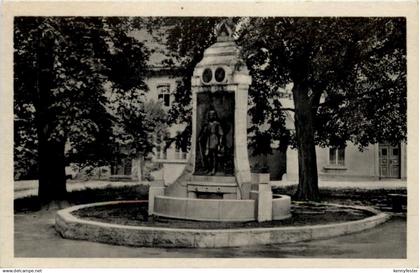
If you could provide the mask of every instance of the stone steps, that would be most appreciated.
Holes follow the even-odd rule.
[[[236,180],[234,176],[198,176],[196,175],[191,177],[191,181],[187,181],[187,189],[189,196],[194,198],[198,197],[198,195],[206,193],[207,194],[222,194],[224,199],[237,199],[238,187]]]
[[[123,181],[133,181],[133,179],[131,175],[111,175],[109,178],[109,180],[114,182]]]
[[[204,181],[188,181],[187,185],[207,186],[220,186],[233,187],[237,187],[237,185],[236,181],[234,182],[222,182]]]
[[[194,182],[204,182],[223,183],[232,183],[236,184],[236,180],[234,176],[219,176],[217,175],[213,176],[209,176],[193,175],[190,180]],[[189,184],[191,183],[190,181]]]

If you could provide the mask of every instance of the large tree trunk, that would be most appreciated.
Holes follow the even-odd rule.
[[[311,101],[308,93],[309,89],[308,86],[303,83],[294,83],[293,94],[295,109],[295,125],[298,153],[298,159],[299,181],[298,188],[295,194],[294,198],[298,200],[310,200],[314,201],[319,200],[318,179],[316,155],[314,138],[313,114]]]
[[[42,203],[47,204],[53,201],[57,201],[66,200],[67,196],[65,170],[64,147],[64,143],[48,141],[46,135],[43,138],[39,140],[39,182],[38,195]]]
[[[38,100],[36,104],[36,114],[38,141],[39,165],[39,178],[38,195],[42,204],[48,204],[52,201],[66,199],[66,188],[65,161],[64,157],[65,143],[65,139],[50,139],[54,124],[55,118],[55,114],[49,109],[53,101],[52,92],[54,73],[53,74],[54,64],[54,36],[50,33],[40,31],[39,36],[38,59],[38,73],[37,77],[38,81],[37,88],[38,96]]]

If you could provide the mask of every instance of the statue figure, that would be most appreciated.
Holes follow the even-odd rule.
[[[206,172],[211,175],[215,175],[218,170],[218,166],[223,166],[223,159],[225,151],[224,142],[224,135],[222,127],[218,119],[217,114],[215,110],[209,110],[208,115],[208,121],[203,127],[199,135],[199,139],[200,151],[202,159],[202,163],[204,166]]]

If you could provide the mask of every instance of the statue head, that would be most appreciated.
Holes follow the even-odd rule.
[[[226,18],[221,21],[221,22],[217,24],[215,28],[215,32],[217,39],[218,42],[230,41],[234,39],[233,38],[232,36],[235,28],[235,24],[232,19],[233,18]]]
[[[211,122],[217,120],[217,114],[215,110],[210,110],[208,114],[208,118],[209,122]]]

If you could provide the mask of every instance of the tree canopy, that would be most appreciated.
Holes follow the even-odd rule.
[[[269,143],[276,139],[298,148],[299,168],[299,188],[295,197],[299,199],[318,199],[318,179],[316,161],[315,145],[344,147],[348,140],[362,149],[370,144],[382,142],[398,143],[406,139],[406,31],[404,18],[340,18],[332,17],[312,18],[254,17],[250,18],[232,18],[236,25],[235,37],[252,76],[253,82],[249,91],[249,113],[253,124],[250,128],[250,145],[259,153],[270,153]],[[179,106],[190,103],[188,80],[196,63],[201,60],[204,49],[214,42],[214,26],[224,18],[171,18],[167,31],[167,45],[176,58],[187,61],[180,66],[188,68],[183,92],[176,94],[177,103],[173,111],[180,113]],[[294,109],[285,109],[279,100],[280,90],[292,83]],[[290,131],[284,129],[286,111],[292,112],[295,123],[295,129]]]
[[[296,125],[292,135],[298,149],[299,177],[299,186],[295,197],[299,199],[319,199],[315,145],[344,147],[347,141],[351,141],[362,149],[370,144],[382,142],[398,143],[406,139],[406,34],[404,18],[325,18],[251,18],[246,20],[239,36],[238,43],[242,46],[249,66],[257,68],[258,72],[264,80],[277,87],[281,87],[293,82],[294,120]]]
[[[313,107],[315,117],[315,139],[317,144],[330,146],[345,145],[345,141],[350,141],[362,147],[375,143],[386,142],[398,143],[406,138],[406,35],[404,18],[250,18],[244,25],[237,41],[243,48],[249,67],[255,68],[258,75],[273,86],[282,87],[289,83],[304,82]]]
[[[144,106],[144,95],[148,90],[144,80],[147,70],[148,51],[143,44],[128,34],[132,26],[129,18],[105,17],[16,17],[14,23],[15,67],[15,90],[14,94],[15,120],[15,159],[16,165],[22,164],[20,159],[28,158],[24,152],[31,151],[31,160],[36,161],[39,172],[39,195],[43,200],[62,199],[65,193],[65,176],[64,167],[69,162],[103,165],[112,159],[116,144],[129,145],[136,142],[134,149],[150,152],[153,143],[148,134],[165,116],[151,106]]]
[[[15,167],[39,163],[40,192],[65,192],[64,166],[67,160],[78,162],[106,163],[113,155],[115,145],[129,145],[133,154],[149,153],[153,145],[150,135],[157,131],[156,125],[167,122],[156,105],[145,105],[143,96],[147,90],[145,82],[149,52],[143,43],[129,35],[130,31],[145,27],[162,38],[168,50],[168,57],[163,64],[181,78],[174,95],[175,100],[169,113],[169,123],[184,123],[188,125],[176,143],[189,144],[188,136],[191,131],[191,76],[196,65],[202,58],[204,50],[216,41],[214,26],[226,18],[208,17],[122,18],[109,17],[16,17],[14,32],[15,56],[15,104]],[[253,80],[249,90],[249,114],[253,125],[249,129],[249,143],[255,153],[271,153],[271,141],[278,140],[285,147],[292,145],[298,149],[299,172],[299,187],[296,195],[297,199],[319,199],[315,145],[344,147],[349,140],[362,149],[370,144],[382,142],[398,143],[406,139],[406,27],[404,18],[347,18],[325,17],[320,18],[298,17],[253,17],[248,18],[230,18],[236,25],[234,37],[246,62]],[[294,107],[285,109],[280,100],[281,91],[287,84],[292,86]],[[286,112],[292,113],[296,127],[290,131],[285,128]],[[70,148],[64,156],[66,142]],[[54,198],[50,193],[46,198]]]

